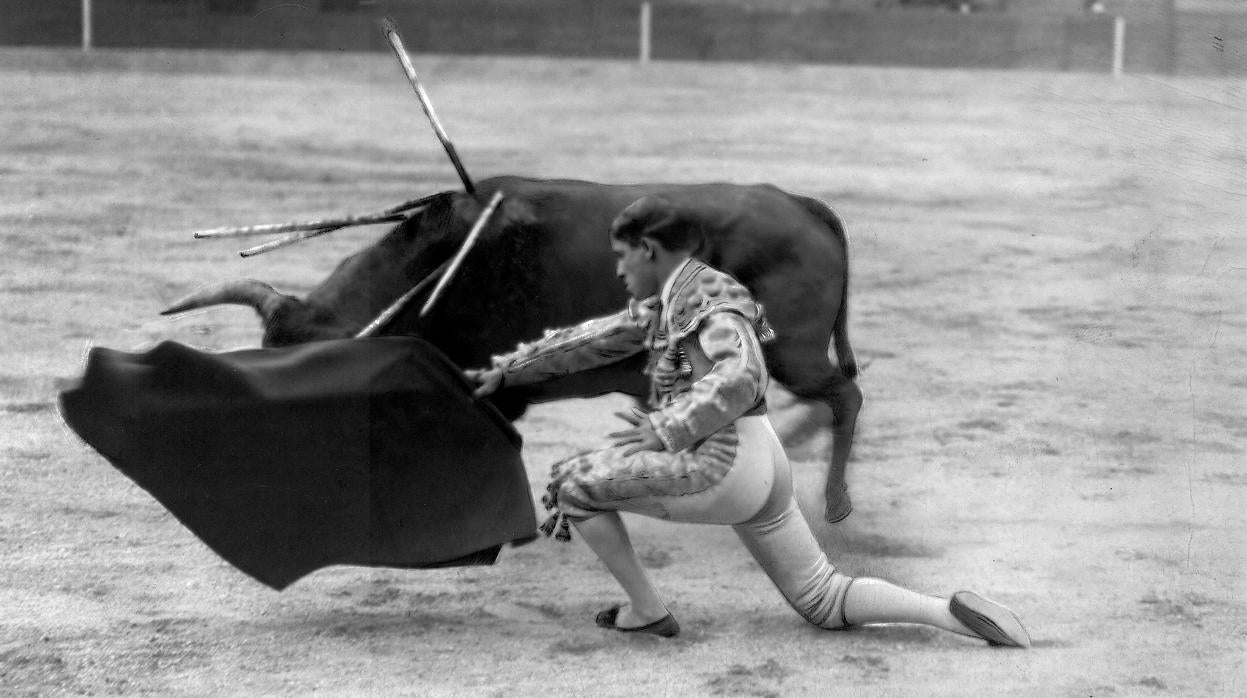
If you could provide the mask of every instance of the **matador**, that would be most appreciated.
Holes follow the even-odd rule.
[[[648,412],[637,409],[624,417],[631,427],[613,434],[614,446],[573,456],[554,465],[544,501],[553,514],[542,530],[568,540],[573,526],[620,583],[629,601],[598,613],[595,623],[609,629],[674,637],[680,628],[641,566],[619,513],[624,511],[672,521],[730,525],[793,609],[810,623],[830,630],[877,623],[921,623],[1006,646],[1029,647],[1029,637],[1017,617],[1006,607],[966,590],[947,598],[922,594],[877,578],[848,576],[834,568],[817,542],[793,495],[790,463],[766,413],[767,372],[760,346],[775,336],[762,309],[741,282],[693,257],[701,243],[698,221],[660,197],[650,195],[632,204],[614,219],[608,232],[619,275],[633,298],[621,312],[555,331],[494,360],[491,368],[466,372],[484,396],[503,386],[527,385],[594,368],[646,351],[651,388]]]

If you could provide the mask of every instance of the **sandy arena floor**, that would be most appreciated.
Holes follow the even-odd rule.
[[[1243,463],[1247,424],[1247,237],[1247,128],[1244,83],[1171,78],[822,67],[618,63],[416,56],[416,62],[470,171],[595,179],[766,182],[824,197],[845,217],[853,240],[852,334],[867,398],[850,476],[858,512],[843,526],[815,525],[835,563],[850,574],[877,574],[937,594],[973,587],[1012,606],[1031,627],[1032,651],[995,650],[963,638],[900,626],[834,634],[809,628],[787,608],[729,530],[632,519],[635,541],[687,632],[675,641],[613,635],[592,627],[592,614],[620,594],[584,545],[542,542],[506,552],[495,567],[422,572],[341,568],[320,571],[278,595],[227,566],[59,422],[54,394],[77,376],[88,344],[134,349],[166,337],[218,349],[258,343],[258,325],[249,310],[222,309],[167,321],[156,312],[203,280],[250,275],[289,291],[306,291],[379,230],[355,230],[247,261],[233,241],[192,241],[189,229],[374,209],[457,183],[390,56],[0,51],[0,509],[0,690],[7,694],[526,695],[1202,695],[1242,693],[1247,682],[1247,475]],[[598,442],[621,399],[539,405],[519,425],[535,492],[550,461]],[[818,411],[775,392],[776,422],[788,434],[803,507],[817,519],[826,436],[803,427]]]

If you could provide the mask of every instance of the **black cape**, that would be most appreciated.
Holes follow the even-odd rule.
[[[119,470],[148,492],[221,557],[260,582],[279,590],[315,569],[336,564],[414,568],[493,563],[503,543],[531,541],[537,531],[534,510],[516,431],[492,406],[476,400],[458,368],[430,344],[416,338],[390,337],[319,342],[287,348],[208,353],[167,341],[142,354],[99,348],[91,350],[81,384],[60,394],[60,408],[67,424]]]

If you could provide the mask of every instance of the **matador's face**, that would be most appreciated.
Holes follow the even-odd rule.
[[[636,299],[644,299],[658,293],[661,281],[655,259],[654,243],[643,237],[636,246],[612,237],[611,246],[616,262],[616,274],[623,282],[629,294]]]

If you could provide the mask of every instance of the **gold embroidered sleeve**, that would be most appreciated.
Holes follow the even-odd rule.
[[[533,384],[616,362],[640,352],[645,347],[647,313],[634,303],[620,313],[587,321],[573,327],[550,331],[534,342],[519,345],[515,352],[493,358],[493,365],[503,372],[503,384],[513,386]]]
[[[670,405],[651,414],[649,419],[669,452],[682,450],[726,426],[754,407],[764,395],[768,378],[759,339],[747,319],[734,312],[716,312],[705,318],[697,330],[696,340],[713,367],[683,395]]]

